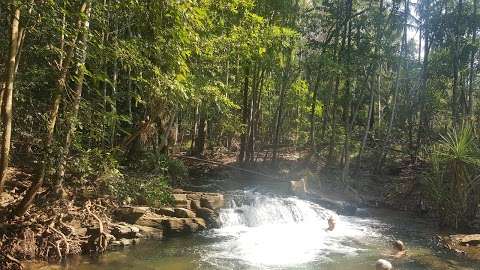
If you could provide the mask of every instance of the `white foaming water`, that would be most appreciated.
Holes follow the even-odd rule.
[[[205,260],[213,264],[221,264],[227,261],[241,261],[246,264],[263,268],[293,266],[304,264],[315,261],[330,261],[330,256],[354,256],[361,252],[361,244],[366,236],[374,237],[379,236],[367,224],[359,219],[346,217],[337,217],[337,225],[334,231],[326,231],[328,218],[336,213],[312,203],[296,198],[284,198],[262,195],[257,193],[245,192],[244,197],[241,203],[231,200],[228,208],[221,210],[220,215],[222,227],[212,232],[213,236],[221,239],[212,248]],[[223,264],[223,269],[228,269],[228,265]]]

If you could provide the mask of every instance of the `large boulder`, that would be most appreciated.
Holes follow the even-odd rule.
[[[218,213],[213,210],[204,207],[200,207],[195,210],[198,217],[202,218],[206,222],[207,226],[212,228],[216,228],[220,227],[220,222]]]

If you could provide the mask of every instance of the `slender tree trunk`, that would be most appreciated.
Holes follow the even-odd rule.
[[[11,141],[12,123],[13,114],[12,109],[14,85],[17,52],[19,39],[19,23],[21,11],[19,6],[16,5],[16,1],[12,0],[11,5],[13,10],[12,14],[10,30],[9,55],[7,66],[5,83],[6,81],[6,86],[3,92],[3,100],[1,109],[2,113],[3,129],[1,150],[0,165],[0,195],[3,191],[7,173],[9,162]]]
[[[379,172],[381,171],[387,154],[388,149],[390,146],[391,135],[393,127],[394,120],[396,115],[397,103],[400,80],[400,76],[403,66],[403,60],[406,56],[407,36],[407,16],[409,13],[409,0],[405,0],[404,23],[403,27],[402,44],[400,50],[400,59],[398,64],[397,62],[397,67],[394,85],[393,98],[391,109],[392,109],[385,137],[383,143],[382,149],[380,155],[379,161],[377,164],[376,171]]]
[[[283,119],[284,101],[285,100],[287,84],[288,80],[288,76],[287,71],[288,73],[290,66],[291,56],[289,54],[286,67],[282,71],[281,83],[279,100],[276,117],[274,134],[273,145],[272,160],[274,165],[276,165],[277,158],[278,152],[278,147],[280,140],[280,132]]]
[[[248,148],[249,155],[248,162],[254,162],[255,158],[255,149],[257,137],[259,117],[260,104],[263,84],[265,69],[260,67],[260,71],[258,77],[257,82],[254,86],[252,107],[251,116],[252,121],[250,125],[250,129],[249,150]]]
[[[310,110],[310,130],[309,132],[311,152],[315,152],[316,149],[315,144],[315,131],[316,121],[315,114],[317,102],[318,90],[320,75],[321,74],[317,74],[313,90],[313,95]]]
[[[329,149],[327,158],[327,162],[331,165],[336,162],[335,152],[336,144],[336,140],[337,134],[335,134],[336,130],[336,124],[338,100],[340,83],[340,75],[337,73],[336,77],[333,98],[333,105],[331,109],[332,110],[331,115],[332,115],[331,124],[331,131],[329,145]],[[342,57],[344,53],[345,49],[347,33],[347,27],[345,24],[345,30],[343,31],[340,49],[337,54],[336,59],[337,64],[340,64],[342,61]]]
[[[453,74],[452,95],[451,105],[452,107],[452,122],[454,126],[456,126],[458,122],[458,88],[458,49],[459,43],[458,38],[459,40],[458,33],[458,18],[455,24],[455,34],[454,40],[452,57],[453,63]]]
[[[237,161],[241,163],[245,161],[246,151],[246,147],[247,139],[249,111],[248,105],[249,105],[248,101],[249,85],[249,67],[247,67],[245,73],[245,78],[243,90],[243,98],[242,119],[243,129],[240,138],[240,151],[239,156]]]
[[[418,126],[416,144],[414,157],[417,158],[419,149],[421,149],[422,139],[425,139],[426,134],[427,122],[427,113],[424,106],[428,83],[429,71],[428,66],[429,56],[430,42],[429,38],[430,34],[429,23],[429,16],[430,0],[427,0],[426,5],[426,9],[427,13],[425,16],[423,36],[424,36],[424,44],[423,46],[424,50],[421,83],[419,94],[419,100],[418,104],[419,112],[419,122]]]
[[[370,93],[370,99],[368,109],[368,114],[367,121],[365,129],[365,132],[362,141],[361,147],[358,154],[358,165],[356,169],[354,170],[357,171],[361,168],[362,162],[362,155],[367,143],[368,137],[370,130],[372,117],[373,113],[374,103],[374,90],[373,92],[374,87],[369,83]]]
[[[118,88],[117,90],[118,84],[118,60],[115,56],[113,65],[112,86],[112,103],[111,107],[113,119],[112,118],[111,137],[110,142],[112,150],[115,146],[116,130],[117,126],[117,122],[116,118],[117,112],[117,96]],[[118,46],[118,34],[119,36],[118,30],[119,30],[117,21],[115,21],[115,25],[114,46],[116,49]],[[116,19],[114,16],[114,20]]]
[[[193,155],[195,151],[195,142],[198,131],[198,127],[199,111],[199,107],[200,106],[196,105],[194,111],[193,124],[191,133],[191,137],[190,152]]]
[[[348,22],[346,26],[347,28],[347,43],[345,63],[346,69],[346,76],[345,97],[344,110],[345,136],[343,154],[343,159],[342,181],[345,181],[348,174],[349,168],[350,158],[349,160],[350,152],[349,148],[350,146],[350,139],[352,128],[353,123],[351,124],[353,116],[356,113],[352,111],[350,116],[349,112],[352,105],[351,82],[352,78],[351,79],[352,74],[350,65],[351,61],[352,35],[352,23],[350,18],[352,10],[352,0],[347,0],[347,13],[346,17]]]
[[[63,183],[65,175],[66,160],[70,152],[70,147],[74,138],[74,134],[76,129],[76,124],[78,120],[78,116],[84,81],[86,68],[85,64],[86,60],[88,43],[89,29],[90,6],[90,2],[87,0],[85,12],[87,18],[82,26],[83,29],[81,41],[79,45],[80,57],[78,66],[77,81],[72,102],[72,109],[66,119],[67,125],[67,134],[65,139],[64,146],[59,159],[59,165],[55,187],[56,194],[63,195]]]
[[[252,81],[252,87],[251,85],[252,93],[251,98],[249,103],[248,128],[248,134],[246,154],[246,161],[250,162],[253,158],[253,152],[255,136],[254,133],[254,117],[256,113],[257,100],[259,80],[260,77],[258,64],[254,70],[254,75]]]
[[[475,70],[475,62],[476,48],[475,46],[471,53],[470,58],[470,62],[469,81],[468,86],[469,84],[468,95],[468,112],[470,116],[472,120],[474,116],[474,94],[473,96],[474,88],[474,82],[476,73]],[[472,23],[472,44],[476,43],[477,20],[476,22],[476,18]],[[474,0],[473,3],[473,8],[472,15],[474,19],[477,15],[477,12],[478,0]]]
[[[207,110],[206,106],[201,106],[203,107],[200,111],[199,117],[198,134],[195,141],[195,148],[194,155],[201,155],[204,153],[206,140],[208,124],[207,123],[207,114],[206,110]]]

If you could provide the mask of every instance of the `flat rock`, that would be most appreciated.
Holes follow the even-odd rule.
[[[204,220],[200,218],[169,218],[163,220],[162,224],[166,230],[167,234],[168,234],[191,233],[206,229],[206,225]]]
[[[220,208],[224,206],[224,199],[223,194],[218,193],[196,192],[185,191],[180,189],[174,189],[173,193],[177,207],[189,208],[190,204],[187,204],[187,206],[182,206],[190,201],[200,202],[199,206],[209,208],[215,210]]]
[[[458,255],[466,256],[470,259],[475,260],[480,260],[480,234],[459,234],[446,236],[440,238],[441,242],[441,245],[445,248]]]
[[[156,228],[138,225],[135,226],[139,229],[139,235],[138,233],[139,238],[148,239],[160,240],[163,239],[164,236],[163,229]]]
[[[174,208],[168,207],[163,207],[161,208],[156,208],[152,209],[154,213],[167,216],[175,217],[175,212]]]
[[[204,207],[209,208],[215,210],[223,207],[224,205],[224,198],[222,194],[216,193],[205,193],[201,195],[200,203],[201,207]]]
[[[122,222],[123,223],[113,224],[111,226],[111,234],[117,239],[123,238],[128,239],[130,239],[137,238],[137,234],[138,234],[140,230],[135,226]]]
[[[190,204],[189,200],[187,199],[187,195],[185,194],[173,193],[175,194],[172,194],[174,198],[175,202],[175,206],[178,207],[184,208],[188,208]]]
[[[113,213],[114,220],[126,222],[132,224],[136,223],[137,220],[141,218],[144,214],[148,212],[150,209],[149,207],[141,207],[128,206],[124,207],[120,207],[114,210]]]
[[[174,216],[180,218],[195,218],[196,216],[196,214],[192,211],[188,209],[184,208],[175,208],[174,211]]]
[[[149,212],[147,212],[138,219],[135,223],[137,225],[150,227],[159,229],[163,229],[164,228],[162,224],[163,221],[172,217],[169,217]]]

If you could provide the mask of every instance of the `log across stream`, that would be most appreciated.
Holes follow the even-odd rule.
[[[46,265],[30,269],[75,269],[84,270],[103,269],[122,270],[131,269],[146,270],[152,269],[178,270],[203,269],[208,270],[233,269],[288,269],[365,270],[374,269],[374,262],[388,253],[392,241],[396,239],[405,241],[408,251],[408,257],[392,260],[396,269],[412,270],[429,269],[437,270],[446,269],[480,269],[480,264],[448,254],[433,247],[431,239],[434,234],[428,221],[408,216],[408,214],[382,210],[371,210],[370,217],[338,216],[338,227],[332,232],[325,231],[328,217],[335,213],[319,204],[288,196],[280,196],[266,192],[258,192],[250,190],[238,190],[225,193],[226,206],[219,211],[220,227],[203,231],[195,234],[177,236],[158,241],[146,241],[126,249],[107,253],[97,258],[78,257],[70,259],[63,265]]]

